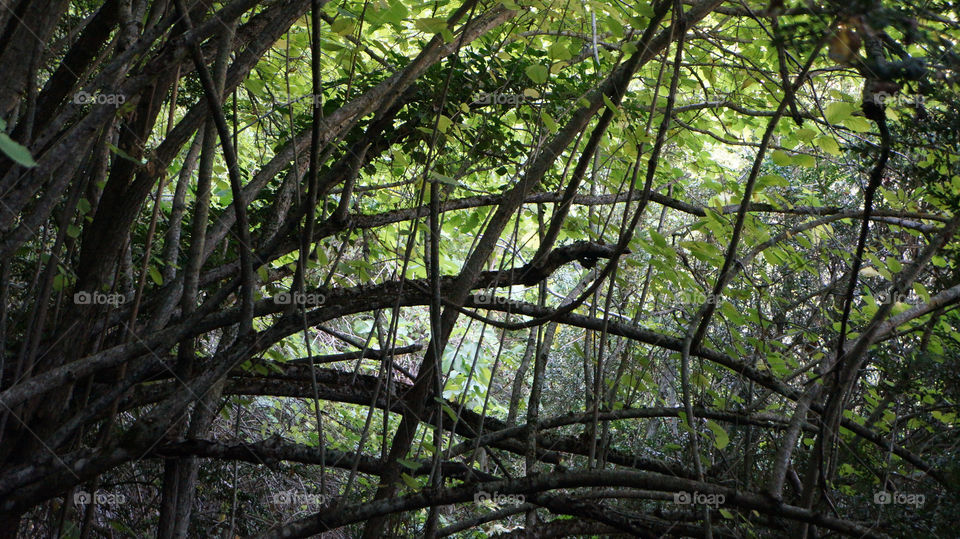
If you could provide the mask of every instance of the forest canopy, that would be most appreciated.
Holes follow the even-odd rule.
[[[102,0],[0,1],[0,537],[826,537],[955,537],[960,513],[960,208],[960,6],[946,1],[568,0]]]

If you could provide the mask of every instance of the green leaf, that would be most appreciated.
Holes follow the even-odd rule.
[[[259,79],[248,78],[244,82],[244,87],[248,89],[250,92],[259,97],[265,97],[265,91],[266,83]]]
[[[534,83],[539,84],[546,82],[549,74],[549,70],[547,66],[537,64],[526,66],[525,72],[527,75]]]
[[[458,184],[455,179],[437,172],[431,169],[429,173],[430,179],[434,181],[448,185],[457,186]]]
[[[785,255],[778,247],[772,247],[764,250],[762,255],[767,262],[772,265],[780,265],[784,263],[785,259]]]
[[[956,419],[956,414],[952,412],[948,413],[944,413],[939,411],[934,411],[930,413],[934,418],[948,425],[949,425]]]
[[[723,255],[719,249],[715,246],[706,242],[685,241],[680,243],[681,246],[689,250],[693,256],[714,266],[719,266],[723,259]]]
[[[604,101],[605,105],[615,116],[618,111],[618,108],[609,97],[604,94],[603,93],[602,97]]]
[[[27,148],[10,138],[6,133],[0,132],[0,150],[12,160],[22,166],[30,168],[38,166]],[[1,125],[0,129],[4,129]]]
[[[388,23],[397,28],[401,27],[402,22],[409,14],[408,9],[404,6],[402,1],[396,0],[391,0],[388,5],[380,2],[379,10],[376,2],[371,4],[371,12],[367,14],[367,19],[375,26],[379,26]]]
[[[441,408],[450,418],[452,420],[456,422],[459,419],[456,412],[444,401],[441,399],[437,398],[437,401],[440,402]]]
[[[808,168],[812,168],[816,166],[816,160],[813,156],[805,154],[796,154],[793,158],[795,162],[798,166]]]
[[[551,133],[556,133],[558,130],[558,126],[556,122],[546,111],[542,111],[540,116],[542,120],[547,128]]]
[[[137,159],[131,156],[116,146],[108,143],[107,145],[111,152],[122,158],[137,164],[142,166],[148,162],[144,159]],[[216,167],[213,168],[216,170]]]
[[[804,142],[810,142],[817,133],[815,130],[808,128],[800,128],[795,134],[797,138]]]
[[[763,175],[758,178],[756,184],[756,189],[760,189],[768,187],[784,187],[789,185],[789,183],[786,179],[779,175]]]
[[[403,466],[409,469],[414,470],[419,469],[420,465],[417,461],[407,459],[399,458],[396,460]]]
[[[850,103],[842,102],[837,101],[829,104],[825,109],[825,116],[827,121],[832,124],[837,124],[850,117],[854,109],[854,105]]]
[[[859,133],[869,132],[871,129],[871,124],[865,118],[852,116],[843,120],[842,124],[853,131]]]
[[[775,164],[779,166],[787,166],[791,165],[793,161],[789,154],[788,154],[782,150],[775,150],[772,155],[772,159]]]
[[[344,36],[352,33],[356,27],[355,22],[346,18],[342,17],[335,20],[331,26],[331,31],[338,35]]]
[[[160,272],[156,266],[150,265],[148,268],[148,272],[151,279],[157,286],[162,286],[163,282],[162,276]]]
[[[439,132],[446,133],[452,124],[452,120],[446,116],[441,114],[438,117],[437,127]]]
[[[416,28],[424,32],[435,34],[440,33],[443,29],[447,28],[447,23],[446,19],[437,17],[426,18],[418,19],[415,23]]]
[[[843,155],[837,141],[833,137],[827,136],[821,136],[816,139],[816,145],[821,149],[829,154],[836,156]]]
[[[767,355],[767,361],[774,372],[779,376],[785,376],[791,373],[790,369],[787,365],[782,355],[775,352]]]
[[[558,42],[551,45],[548,49],[548,53],[549,57],[553,60],[567,60],[572,57],[567,46],[560,42]]]
[[[406,473],[401,473],[401,477],[404,483],[409,487],[413,489],[419,489],[420,485],[418,481],[414,478]]]
[[[930,301],[930,297],[929,293],[926,288],[922,283],[916,282],[913,285],[913,289],[922,300],[926,303]]]
[[[729,436],[725,430],[718,424],[711,420],[707,420],[707,427],[711,430],[714,435],[714,443],[717,449],[722,450],[729,444]]]
[[[667,247],[667,243],[665,237],[663,236],[655,230],[651,228],[649,232],[652,239],[657,246],[662,248]]]

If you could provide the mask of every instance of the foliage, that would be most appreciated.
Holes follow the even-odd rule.
[[[957,8],[948,2],[625,2],[452,1],[52,1],[15,0],[0,7],[0,298],[0,536],[405,536],[612,535],[777,537],[783,534],[944,537],[956,532],[960,412],[960,250],[952,239],[960,222],[960,130]]]

